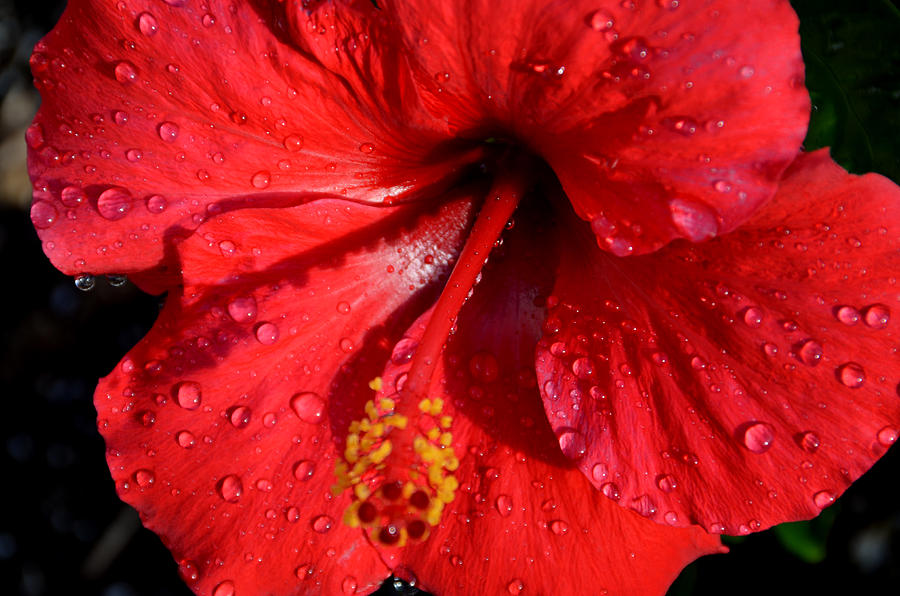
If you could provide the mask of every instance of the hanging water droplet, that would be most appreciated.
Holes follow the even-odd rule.
[[[129,192],[125,189],[118,187],[112,187],[102,192],[99,196],[97,202],[97,209],[101,216],[112,221],[118,220],[126,216],[131,207],[132,198]]]
[[[889,446],[894,444],[897,440],[899,431],[896,427],[890,426],[885,426],[879,430],[876,436],[879,443],[884,446]]]
[[[311,392],[302,392],[294,395],[290,400],[290,406],[297,416],[305,422],[313,424],[319,423],[323,418],[325,411],[325,402],[317,393]]]
[[[75,277],[74,282],[76,288],[82,291],[89,291],[93,289],[95,285],[95,279],[93,275],[87,274],[80,274]]]
[[[743,442],[747,449],[755,453],[761,454],[769,450],[774,440],[774,430],[771,425],[761,422],[753,422],[748,425],[743,434]]]
[[[835,494],[827,490],[817,491],[813,496],[813,502],[818,508],[823,509],[827,507],[832,504],[835,500]]]
[[[243,486],[240,478],[233,473],[222,478],[217,485],[216,489],[221,498],[228,502],[237,502],[240,498],[243,492]]]
[[[842,384],[849,388],[855,389],[861,387],[865,381],[865,373],[863,367],[857,363],[853,362],[848,362],[838,367],[836,371],[838,378]]]
[[[106,279],[110,286],[115,287],[122,287],[127,283],[128,279],[126,275],[122,274],[107,274]]]
[[[177,384],[175,391],[176,396],[176,400],[180,407],[189,410],[196,410],[200,405],[202,398],[201,388],[198,383],[191,381],[185,381]]]
[[[867,307],[864,312],[864,321],[867,326],[874,329],[882,329],[887,326],[890,320],[890,309],[884,304],[877,303]]]
[[[261,344],[268,345],[274,344],[278,340],[280,333],[278,328],[275,324],[268,322],[263,322],[256,327],[255,334],[256,338]]]

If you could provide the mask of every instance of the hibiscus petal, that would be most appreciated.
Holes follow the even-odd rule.
[[[465,135],[515,138],[548,160],[580,217],[591,222],[602,248],[620,255],[650,251],[677,237],[701,240],[732,230],[773,195],[779,176],[796,155],[805,134],[809,109],[795,15],[787,2],[711,2],[698,9],[685,2],[629,2],[588,0],[572,3],[550,3],[537,1],[417,2],[398,0],[386,3],[386,10],[396,12],[409,49],[410,63],[422,87],[431,92],[425,100],[432,112]]]
[[[472,214],[471,200],[462,195],[447,197],[447,203],[432,214],[416,215],[411,207],[379,208],[327,200],[287,209],[256,209],[218,215],[180,246],[186,285],[181,295],[171,294],[155,328],[98,387],[95,400],[108,450],[109,463],[120,497],[138,509],[146,526],[158,533],[182,565],[183,575],[196,593],[210,593],[223,582],[237,593],[338,593],[351,587],[363,590],[377,585],[390,573],[361,533],[340,523],[349,498],[331,495],[337,449],[352,415],[371,392],[366,383],[380,372],[393,344],[431,295],[430,284],[445,274],[459,247]]]
[[[128,273],[156,267],[173,267],[170,244],[190,234],[205,218],[231,209],[301,203],[320,196],[345,196],[359,201],[380,202],[404,198],[443,178],[454,176],[456,166],[442,155],[433,117],[426,120],[403,70],[382,65],[396,63],[396,49],[369,19],[370,13],[338,6],[357,31],[330,28],[317,37],[334,52],[335,45],[343,59],[325,63],[284,33],[287,25],[283,4],[213,1],[203,4],[141,1],[125,3],[72,0],[57,27],[36,46],[31,63],[43,104],[27,136],[30,150],[29,167],[35,190],[32,218],[53,263],[65,273]]]
[[[698,529],[669,528],[646,520],[607,501],[562,454],[543,413],[532,370],[533,350],[545,309],[534,298],[546,292],[547,270],[552,267],[556,254],[540,241],[540,224],[517,217],[516,226],[486,266],[482,281],[459,315],[458,331],[452,336],[433,383],[431,397],[444,399],[444,414],[452,416],[453,448],[461,463],[454,474],[459,483],[455,500],[446,507],[440,521],[423,543],[412,540],[403,548],[379,547],[396,575],[435,593],[536,594],[580,593],[589,585],[593,593],[632,594],[662,594],[684,565],[702,554],[722,551],[718,539]],[[386,396],[405,376],[409,361],[394,361],[383,374]],[[401,345],[416,344],[422,336],[431,313],[426,313],[409,331]]]
[[[745,533],[782,522],[813,517],[874,463],[896,439],[900,425],[898,334],[889,312],[897,307],[898,234],[892,228],[900,218],[900,189],[878,175],[850,176],[822,151],[801,156],[791,168],[771,205],[736,232],[703,244],[676,243],[651,256],[620,259],[589,252],[590,239],[568,243],[537,358],[538,377],[547,415],[567,454],[600,490],[620,503],[658,521],[678,525],[697,523],[713,532]]]

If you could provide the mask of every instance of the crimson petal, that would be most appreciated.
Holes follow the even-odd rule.
[[[809,99],[804,88],[797,19],[787,2],[714,2],[698,8],[684,2],[631,2],[584,0],[567,4],[536,1],[417,2],[397,0],[386,2],[386,10],[396,12],[405,37],[411,64],[431,113],[465,136],[510,136],[542,156],[554,170],[580,217],[591,222],[601,247],[618,255],[653,251],[675,237],[701,240],[732,230],[773,195],[779,177],[798,152],[808,121]]]
[[[745,533],[785,521],[809,518],[831,503],[896,440],[900,424],[898,334],[890,312],[897,307],[898,234],[892,228],[900,218],[900,189],[879,175],[851,176],[832,162],[825,151],[801,156],[789,171],[772,203],[738,231],[703,244],[676,243],[651,256],[617,260],[573,243],[561,263],[553,304],[537,354],[537,369],[547,415],[568,456],[602,492],[651,519],[680,526],[698,523],[712,532]]]
[[[369,390],[365,383],[380,372],[391,344],[409,324],[402,313],[427,299],[429,285],[443,275],[456,253],[472,209],[468,198],[459,195],[432,214],[415,214],[410,206],[387,209],[327,200],[288,209],[260,209],[223,214],[205,224],[180,247],[186,285],[181,293],[174,290],[153,330],[98,387],[95,400],[108,450],[108,460],[120,497],[138,509],[146,526],[159,534],[178,560],[193,591],[209,593],[224,581],[238,593],[338,593],[349,585],[362,590],[375,586],[390,573],[359,531],[348,528],[340,519],[349,499],[331,495],[338,443]]]

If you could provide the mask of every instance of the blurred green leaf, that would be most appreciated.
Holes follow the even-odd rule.
[[[827,540],[836,516],[837,507],[832,507],[813,520],[781,524],[774,528],[774,533],[786,551],[807,563],[813,564],[822,562],[825,558],[827,553]]]
[[[801,19],[800,29],[804,59],[806,64],[806,83],[812,99],[813,111],[805,147],[809,151],[825,146],[831,146],[833,158],[855,174],[876,171],[900,181],[900,142],[897,135],[900,129],[900,47],[897,38],[900,33],[900,10],[889,0],[872,0],[850,3],[845,0],[794,0],[793,5]]]

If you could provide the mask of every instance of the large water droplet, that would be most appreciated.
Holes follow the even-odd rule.
[[[878,303],[867,307],[864,312],[864,321],[866,325],[874,329],[881,329],[887,326],[890,320],[890,310],[886,305]]]
[[[109,220],[118,220],[126,216],[131,207],[132,197],[127,190],[119,187],[113,187],[102,192],[99,196],[97,202],[97,209],[101,216]]]
[[[417,346],[418,342],[410,338],[403,338],[394,345],[391,356],[391,362],[396,365],[400,365],[410,361]]]
[[[146,204],[147,211],[151,213],[158,214],[163,212],[167,207],[167,202],[165,198],[160,195],[152,195],[147,199]]]
[[[865,374],[864,370],[860,364],[853,362],[848,362],[838,367],[836,371],[837,376],[842,384],[849,388],[855,389],[861,387],[865,381]]]
[[[235,587],[233,582],[229,580],[221,581],[213,590],[212,596],[235,596]]]
[[[815,366],[819,364],[824,353],[821,345],[813,339],[804,340],[796,352],[800,361],[809,366]]]
[[[317,394],[313,392],[302,392],[294,395],[290,400],[290,405],[292,409],[299,418],[305,422],[315,424],[322,421],[325,411],[325,401]]]
[[[234,406],[228,410],[228,419],[235,428],[244,428],[249,424],[251,417],[251,411],[249,407],[243,406]]]
[[[201,388],[198,383],[191,381],[184,381],[177,385],[175,391],[177,403],[183,408],[189,410],[196,410],[200,405],[202,399]]]
[[[499,514],[503,517],[508,517],[511,513],[513,508],[513,504],[512,499],[509,495],[502,494],[497,497],[495,503],[495,507]]]
[[[609,30],[613,28],[615,23],[614,19],[611,14],[603,10],[596,10],[590,15],[589,22],[590,27],[595,31],[601,32]]]
[[[240,478],[233,473],[222,478],[216,486],[216,490],[222,499],[229,502],[237,502],[240,498],[243,492],[243,486]]]
[[[32,204],[30,212],[30,217],[35,228],[42,229],[46,229],[50,227],[57,221],[58,213],[55,207],[49,202],[42,200],[38,200]]]
[[[151,487],[155,482],[155,475],[152,470],[144,469],[139,469],[133,475],[135,483],[141,488],[144,489]]]
[[[888,446],[893,445],[897,440],[899,431],[896,427],[890,426],[885,426],[879,430],[876,436],[878,441],[881,445]]]
[[[177,139],[179,132],[179,126],[172,122],[167,121],[160,124],[158,128],[158,134],[161,139],[166,142],[173,142]]]
[[[342,581],[341,587],[343,594],[355,594],[358,587],[358,583],[355,577],[351,576],[346,576]]]
[[[559,445],[562,452],[568,459],[576,460],[584,457],[586,450],[586,445],[584,436],[580,431],[573,429],[565,429],[558,437]]]
[[[278,340],[280,332],[278,328],[275,324],[268,322],[260,323],[256,328],[255,335],[258,341],[263,344],[268,345],[274,344]]]
[[[524,584],[522,580],[517,578],[513,578],[507,585],[507,592],[512,596],[518,596],[524,589]]]
[[[300,460],[294,464],[293,470],[293,474],[296,479],[302,481],[306,481],[310,479],[315,472],[315,463],[309,460]]]
[[[620,494],[618,486],[614,483],[610,482],[607,482],[600,487],[603,494],[610,499],[617,502],[620,498]]]
[[[672,221],[677,230],[688,239],[695,242],[699,242],[714,237],[718,232],[717,216],[711,208],[704,204],[688,199],[675,198],[670,201],[669,205]]]
[[[565,535],[568,531],[568,525],[565,521],[561,520],[553,520],[550,524],[550,531],[557,535]]]
[[[227,304],[227,311],[229,315],[235,322],[244,323],[253,321],[257,315],[257,304],[254,296],[248,296],[244,297],[239,297],[234,299]]]
[[[334,521],[332,518],[326,515],[319,515],[314,518],[311,523],[311,527],[318,533],[323,534],[328,532],[332,528]]]
[[[130,62],[126,60],[117,63],[114,69],[115,78],[121,83],[131,83],[137,80],[137,68]]]
[[[813,496],[813,502],[818,508],[823,509],[828,506],[832,504],[835,500],[835,495],[831,491],[825,490],[816,492]]]
[[[757,328],[761,326],[764,314],[760,308],[753,306],[744,309],[742,319],[746,325],[752,328]]]
[[[847,325],[852,326],[857,324],[861,316],[859,311],[855,308],[851,306],[846,305],[838,308],[835,314],[838,321]]]
[[[677,486],[677,482],[674,476],[669,474],[660,475],[657,479],[657,485],[660,490],[666,493],[671,493]]]
[[[298,135],[290,135],[284,138],[283,144],[286,150],[294,152],[300,151],[303,145],[303,138]]]
[[[817,434],[811,431],[805,431],[797,439],[800,447],[809,453],[815,453],[818,449],[820,445],[820,440]]]
[[[80,186],[70,185],[63,188],[60,194],[60,198],[63,205],[72,208],[78,207],[80,205],[86,200],[86,195],[83,189]]]
[[[178,432],[175,437],[177,444],[183,448],[188,449],[193,448],[196,444],[196,439],[193,433],[189,431],[184,430]]]
[[[138,27],[142,34],[149,37],[155,35],[158,31],[158,23],[155,17],[151,14],[147,12],[142,12],[138,18]]]
[[[743,434],[743,442],[747,449],[755,453],[761,454],[767,451],[771,448],[774,437],[774,430],[771,425],[763,422],[754,422],[748,425]]]
[[[76,276],[74,281],[76,288],[82,291],[89,291],[93,289],[95,285],[95,276],[88,274],[83,274]]]
[[[271,176],[270,172],[262,170],[255,173],[251,178],[251,183],[254,188],[261,189],[265,189],[270,185],[271,181]]]

